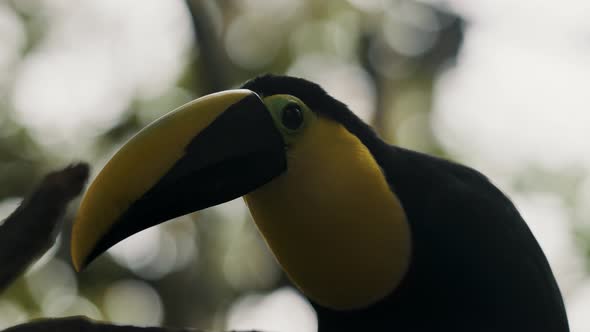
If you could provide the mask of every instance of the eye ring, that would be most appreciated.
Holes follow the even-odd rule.
[[[290,130],[294,131],[299,129],[303,124],[304,120],[304,116],[303,112],[301,108],[298,104],[294,103],[289,103],[282,109],[281,114],[281,122],[284,127]]]

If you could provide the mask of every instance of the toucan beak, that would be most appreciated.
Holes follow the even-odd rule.
[[[79,271],[99,255],[118,242],[142,230],[179,216],[196,211],[234,199],[254,190],[282,173],[286,168],[284,141],[274,123],[271,115],[258,95],[250,90],[230,90],[205,96],[182,106],[149,125],[130,140],[114,155],[90,186],[83,199],[73,227],[71,253],[75,268]]]

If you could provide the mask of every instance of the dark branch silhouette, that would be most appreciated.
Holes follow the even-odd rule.
[[[4,222],[0,228],[0,275],[0,293],[16,279],[27,267],[44,253],[54,244],[56,237],[59,232],[68,203],[81,193],[88,176],[89,166],[83,162],[49,174],[44,178],[38,186]]]
[[[142,327],[118,325],[114,325],[101,322],[95,321],[83,316],[71,316],[73,317],[41,319],[36,320],[6,329],[2,332],[59,332],[133,332],[200,332],[200,330],[179,328]]]

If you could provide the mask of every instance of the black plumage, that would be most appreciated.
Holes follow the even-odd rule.
[[[373,131],[342,103],[331,97],[318,85],[302,79],[282,76],[265,75],[246,82],[242,87],[256,92],[260,95],[288,94],[298,97],[311,109],[319,114],[339,122],[366,145],[382,169],[391,188],[399,198],[407,216],[412,233],[413,252],[409,270],[399,287],[383,300],[365,309],[349,311],[336,311],[313,304],[318,314],[320,332],[335,331],[455,331],[509,332],[540,331],[564,332],[569,331],[563,300],[549,265],[539,245],[511,201],[482,174],[470,168],[453,162],[386,144]]]

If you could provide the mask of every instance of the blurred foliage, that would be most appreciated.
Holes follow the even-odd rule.
[[[48,171],[81,158],[92,164],[94,176],[122,143],[147,124],[185,102],[208,93],[238,86],[249,78],[268,72],[301,76],[315,81],[373,125],[386,141],[408,148],[453,159],[458,152],[439,142],[432,128],[433,91],[442,71],[455,65],[463,38],[464,21],[435,1],[389,0],[316,1],[312,0],[207,0],[167,1],[110,0],[98,1],[8,0],[0,3],[0,133],[0,220],[5,217]],[[225,328],[227,323],[240,321],[240,313],[255,316],[251,307],[294,301],[283,287],[290,285],[259,237],[242,202],[238,200],[146,230],[115,247],[80,274],[74,272],[69,261],[69,224],[54,247],[0,297],[0,328],[36,317],[52,317],[80,314],[121,323],[196,327],[211,330]],[[572,244],[549,238],[556,231],[546,219],[571,220],[584,253],[589,258],[590,181],[586,170],[575,165],[561,170],[529,164],[508,175],[505,169],[474,163],[500,182],[501,189],[509,188],[518,206],[528,207],[539,222],[537,237],[554,252],[569,255]],[[585,278],[568,262],[549,256],[566,295],[573,292],[570,280]],[[291,319],[300,319],[297,310],[286,310]],[[76,211],[72,209],[66,219],[70,223]],[[288,332],[288,327],[269,329]]]
[[[0,207],[2,213],[33,187],[42,174],[59,165],[81,158],[93,163],[95,174],[119,145],[148,123],[185,102],[206,93],[234,87],[254,76],[267,72],[301,75],[318,81],[330,91],[369,91],[352,96],[365,99],[366,110],[354,109],[371,122],[386,140],[406,147],[442,156],[449,155],[434,138],[429,121],[434,81],[440,71],[454,63],[462,38],[462,20],[442,8],[408,0],[384,1],[299,1],[295,0],[201,1],[176,2],[185,13],[172,23],[189,24],[193,33],[188,50],[182,54],[181,72],[157,93],[147,93],[134,86],[122,100],[122,111],[107,125],[77,129],[76,134],[61,138],[59,129],[39,131],[16,108],[13,94],[18,82],[18,67],[39,55],[56,36],[50,32],[54,25],[67,24],[53,19],[70,10],[93,10],[89,3],[11,0],[0,4],[3,13],[12,17],[22,25],[24,36],[15,46],[17,57],[5,64],[0,65]],[[16,282],[0,300],[0,328],[33,317],[78,314],[128,323],[199,327],[203,329],[223,328],[229,308],[240,296],[254,292],[266,293],[289,284],[269,254],[240,202],[231,203],[182,218],[141,234],[98,260],[84,272],[75,275],[69,262],[69,226],[65,230],[56,247],[25,276]],[[528,187],[544,175],[529,173],[518,183]],[[567,188],[578,180],[574,175],[569,181],[542,188]],[[106,28],[95,22],[89,22],[97,31]],[[55,122],[70,120],[56,116]],[[138,53],[135,61],[142,62],[142,56]],[[167,38],[182,38],[171,33]],[[48,88],[55,82],[44,81]],[[123,315],[117,311],[130,310]]]

